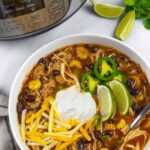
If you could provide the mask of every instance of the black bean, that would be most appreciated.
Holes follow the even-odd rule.
[[[94,134],[96,139],[100,139],[101,135],[101,132],[99,131],[94,131]]]
[[[84,150],[84,142],[80,141],[77,143],[77,149],[80,150]]]
[[[110,119],[105,122],[107,123],[115,123],[115,120],[114,119]]]
[[[115,131],[107,130],[108,131],[104,131],[103,134],[104,135],[109,135],[111,137],[115,135]]]
[[[26,91],[21,92],[18,96],[18,100],[20,101],[24,101],[26,97],[28,94],[28,92]]]
[[[95,53],[96,52],[100,49],[99,48],[98,46],[92,46],[88,45],[88,47],[91,51]]]
[[[114,146],[109,150],[117,150],[119,149],[115,146]]]
[[[55,69],[52,71],[52,73],[55,77],[56,76],[60,74],[60,71]]]
[[[35,102],[36,98],[35,96],[31,95],[27,95],[25,99],[25,101],[30,102]]]
[[[136,103],[135,102],[132,106],[133,111],[138,114],[142,111],[142,107],[138,104]]]
[[[89,64],[89,69],[92,70],[94,69],[94,65],[93,64]]]
[[[37,106],[34,110],[35,113],[41,109],[41,108],[40,104],[39,106]]]
[[[17,111],[20,115],[22,112],[25,108],[25,107],[24,103],[20,102],[18,102],[17,105]]]
[[[140,89],[136,89],[130,88],[129,90],[131,95],[137,95],[142,91]]]
[[[135,86],[135,80],[131,78],[128,78],[127,82],[127,86],[130,88],[134,88]]]
[[[148,95],[147,98],[148,101],[150,101],[150,95]]]
[[[41,58],[39,61],[39,63],[42,63],[46,69],[47,67],[48,69],[49,64],[49,60],[45,58]]]

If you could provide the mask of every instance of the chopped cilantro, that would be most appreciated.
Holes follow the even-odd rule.
[[[143,19],[144,21],[144,25],[146,29],[150,29],[150,0],[124,0],[124,2],[126,6],[126,10],[127,12],[131,10],[135,10],[136,14],[136,18],[139,19]]]

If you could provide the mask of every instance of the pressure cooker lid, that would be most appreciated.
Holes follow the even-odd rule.
[[[86,0],[0,0],[0,40],[17,39],[23,38],[35,35],[44,32],[53,28],[62,23],[70,17],[84,4]]]

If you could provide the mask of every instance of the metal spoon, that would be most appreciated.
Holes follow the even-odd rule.
[[[150,109],[150,102],[140,113],[132,123],[129,128],[128,133],[130,131],[138,126],[141,120],[146,114]]]

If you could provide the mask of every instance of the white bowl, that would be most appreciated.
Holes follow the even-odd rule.
[[[147,76],[150,81],[150,66],[144,58],[135,50],[129,46],[124,43],[112,38],[101,35],[85,34],[80,34],[76,35],[72,35],[65,37],[59,39],[49,43],[41,48],[32,55],[29,58],[24,64],[21,68],[16,77],[13,83],[10,95],[9,102],[9,116],[11,128],[16,141],[19,146],[21,150],[26,150],[28,149],[21,139],[19,132],[17,114],[17,110],[16,108],[18,95],[21,89],[23,80],[24,80],[27,73],[32,69],[33,65],[37,63],[40,58],[45,56],[50,53],[56,50],[65,46],[74,44],[79,43],[91,43],[100,44],[108,46],[115,48],[119,50],[128,56],[136,62],[139,63],[147,75]],[[150,142],[145,149],[145,150],[149,150],[150,144]],[[144,49],[144,44],[143,47]]]

